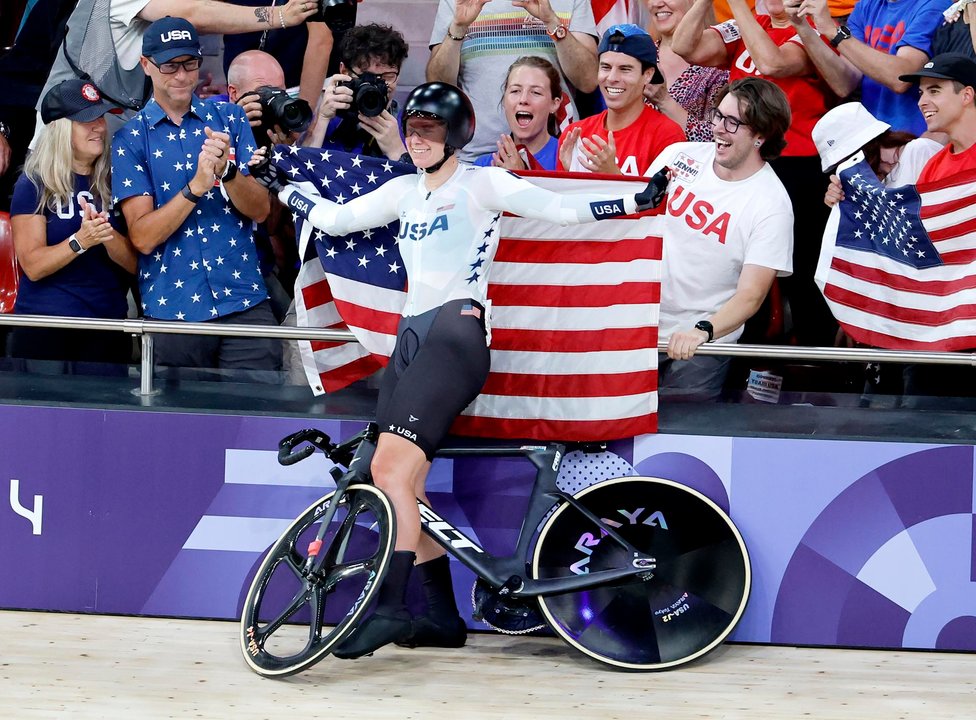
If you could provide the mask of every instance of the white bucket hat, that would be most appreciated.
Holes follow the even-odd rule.
[[[822,170],[825,172],[859,150],[867,143],[889,129],[890,125],[877,119],[859,102],[848,102],[840,105],[830,110],[817,122],[812,131],[812,137],[822,161]]]

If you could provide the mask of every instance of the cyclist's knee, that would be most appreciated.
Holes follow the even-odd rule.
[[[417,475],[426,462],[426,456],[420,448],[401,438],[383,435],[374,454],[371,465],[371,472],[375,485],[386,491],[413,490]],[[388,436],[390,441],[383,442]]]

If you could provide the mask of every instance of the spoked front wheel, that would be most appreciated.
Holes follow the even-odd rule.
[[[308,668],[330,652],[355,626],[383,579],[393,552],[395,533],[395,515],[386,495],[372,485],[351,485],[341,497],[316,554],[324,560],[317,570],[313,570],[309,552],[322,528],[323,517],[333,501],[335,493],[328,494],[305,510],[288,528],[271,548],[260,565],[245,599],[241,619],[241,647],[245,660],[254,671],[263,676],[283,677]]]
[[[699,492],[669,480],[643,477],[628,477],[602,481],[573,496],[637,549],[656,558],[656,569],[642,576],[636,575],[621,582],[574,592],[540,597],[540,606],[549,624],[565,641],[596,660],[625,670],[644,671],[669,669],[695,659],[715,648],[730,634],[744,612],[751,585],[751,573],[747,550],[738,530],[723,510]],[[633,560],[623,547],[567,502],[554,511],[540,532],[533,558],[534,578],[563,577],[628,566]]]

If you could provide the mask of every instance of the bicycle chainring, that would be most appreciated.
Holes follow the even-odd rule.
[[[518,599],[503,595],[479,578],[472,586],[472,604],[475,616],[480,618],[487,625],[497,631],[506,634],[525,634],[547,626],[534,601]]]

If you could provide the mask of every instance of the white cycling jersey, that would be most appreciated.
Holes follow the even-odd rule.
[[[486,305],[488,271],[497,249],[500,219],[504,212],[561,225],[579,224],[636,212],[635,196],[561,195],[539,187],[501,168],[472,166],[461,164],[448,181],[433,191],[426,189],[424,175],[396,177],[369,193],[340,205],[323,198],[311,198],[288,186],[278,194],[282,202],[306,217],[316,228],[335,236],[384,225],[399,219],[398,245],[408,279],[407,297],[402,316],[416,316],[453,300],[470,298]]]

